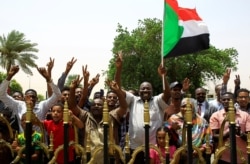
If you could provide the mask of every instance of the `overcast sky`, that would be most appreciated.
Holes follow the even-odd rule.
[[[45,66],[50,57],[55,58],[55,65],[53,71],[53,79],[56,84],[58,79],[65,69],[66,63],[73,57],[77,58],[77,62],[74,66],[70,74],[78,74],[82,75],[81,66],[88,64],[88,68],[90,72],[90,78],[94,77],[98,73],[102,73],[102,70],[107,70],[109,61],[112,56],[111,50],[113,46],[113,41],[116,34],[117,24],[119,23],[130,31],[137,27],[138,19],[153,18],[163,19],[163,0],[109,0],[105,1],[101,0],[45,0],[41,1],[27,0],[1,0],[0,11],[1,11],[0,18],[1,22],[0,31],[0,35],[7,34],[13,30],[17,30],[25,34],[27,40],[38,44],[39,53],[35,54],[39,57],[38,66]],[[233,87],[233,82],[235,74],[240,74],[242,82],[241,86],[250,89],[249,79],[250,75],[248,64],[247,56],[249,52],[250,34],[250,20],[246,17],[250,15],[249,5],[250,7],[250,1],[210,0],[179,0],[180,5],[186,7],[196,7],[198,13],[207,25],[210,32],[210,43],[216,47],[221,49],[234,47],[239,53],[239,63],[237,72],[232,72],[229,84],[229,89]],[[35,89],[41,94],[45,94],[46,82],[33,68],[34,76],[29,77],[20,71],[14,78],[21,83],[25,91],[30,87]],[[103,82],[106,77],[100,77],[100,84],[96,86],[94,91],[104,87]]]

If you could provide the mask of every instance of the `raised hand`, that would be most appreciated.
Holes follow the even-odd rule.
[[[229,79],[230,79],[231,70],[229,67],[224,74],[223,77],[223,84],[227,84]]]
[[[50,60],[47,64],[46,67],[47,65],[47,71],[50,77],[51,77],[51,73],[54,66],[54,59],[50,58]]]
[[[82,66],[82,71],[83,75],[84,83],[88,83],[90,74],[88,70],[87,72],[87,64],[84,68],[84,66]]]
[[[72,80],[71,85],[70,83],[70,88],[77,88],[81,82],[83,78],[80,78],[79,74],[76,78],[77,79]]]
[[[78,102],[78,106],[82,108],[83,108],[85,104],[88,99],[88,95],[89,91],[88,93],[89,89],[88,91],[89,85],[89,78],[90,74],[87,69],[87,65],[84,67],[83,65],[82,67],[83,81],[84,79],[83,84],[83,88],[82,93]],[[80,82],[82,79],[81,77],[81,79]],[[80,84],[79,80],[78,81]]]
[[[160,76],[165,75],[167,74],[167,70],[166,69],[163,65],[162,63],[161,63],[158,68],[158,73]]]
[[[65,73],[68,74],[72,68],[75,63],[76,63],[77,59],[76,60],[73,56],[71,60],[72,61],[67,62]]]
[[[89,85],[93,87],[94,86],[99,82],[99,80],[100,74],[98,73],[95,77],[90,80]]]
[[[19,66],[17,65],[13,65],[15,66],[12,66],[7,74],[7,76],[6,80],[11,80],[14,75],[19,71]]]
[[[234,79],[235,86],[240,86],[241,82],[240,79],[240,75],[235,75],[235,81]]]
[[[122,60],[123,54],[122,56],[122,51],[119,51],[117,55],[116,56],[116,61],[115,62],[116,68],[121,68],[122,66]]]
[[[51,82],[51,78],[48,73],[45,67],[36,67],[39,73],[45,78],[47,82]]]
[[[112,81],[108,79],[108,80],[105,81],[105,82],[112,90],[116,92],[117,91],[120,89],[119,85],[114,81]]]

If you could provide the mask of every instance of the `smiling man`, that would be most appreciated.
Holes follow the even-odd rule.
[[[163,125],[164,110],[168,107],[167,103],[169,100],[171,95],[170,94],[170,90],[169,85],[166,78],[165,79],[164,88],[163,93],[159,94],[160,95],[153,96],[153,89],[151,83],[147,82],[142,82],[139,88],[139,96],[136,96],[131,93],[127,91],[126,94],[126,100],[128,105],[129,113],[129,130],[130,142],[131,154],[138,147],[144,144],[145,144],[145,139],[144,116],[144,104],[147,100],[149,107],[150,121],[149,138],[149,142],[152,144],[156,144],[156,129]],[[134,163],[144,163],[144,156],[143,152],[139,152],[141,153],[138,153],[135,159]],[[165,78],[166,76],[166,71],[165,69],[161,64],[158,68],[158,73],[162,78],[162,74]]]
[[[250,113],[250,106],[249,99],[250,101],[249,94],[249,90],[245,89],[246,88],[242,88],[236,91],[238,92],[236,94],[237,98],[236,96],[237,103],[236,107],[244,111],[246,111],[249,115]]]

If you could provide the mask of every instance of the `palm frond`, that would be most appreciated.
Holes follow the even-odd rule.
[[[36,65],[35,60],[39,58],[33,53],[39,52],[37,51],[39,50],[35,47],[39,44],[35,43],[31,43],[31,41],[25,39],[25,35],[19,31],[13,30],[6,36],[8,37],[4,36],[6,35],[0,36],[0,50],[1,54],[0,59],[0,66],[4,68],[8,72],[11,66],[11,65],[15,65],[18,64],[25,73],[32,74],[32,72],[29,67],[35,67]]]

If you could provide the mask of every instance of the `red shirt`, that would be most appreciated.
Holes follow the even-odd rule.
[[[56,124],[53,120],[45,120],[44,123],[45,128],[49,136],[50,136],[51,132],[53,132],[53,138],[54,152],[58,147],[59,146],[64,144],[64,126],[63,121],[60,121],[60,122]],[[69,139],[68,144],[70,141],[74,141],[75,138],[74,134],[74,130],[73,126],[69,124]],[[63,164],[64,162],[64,154],[63,150],[58,153],[58,156],[56,160],[58,164]],[[71,145],[68,150],[69,154],[68,158],[69,162],[72,162],[74,159],[74,149]]]

